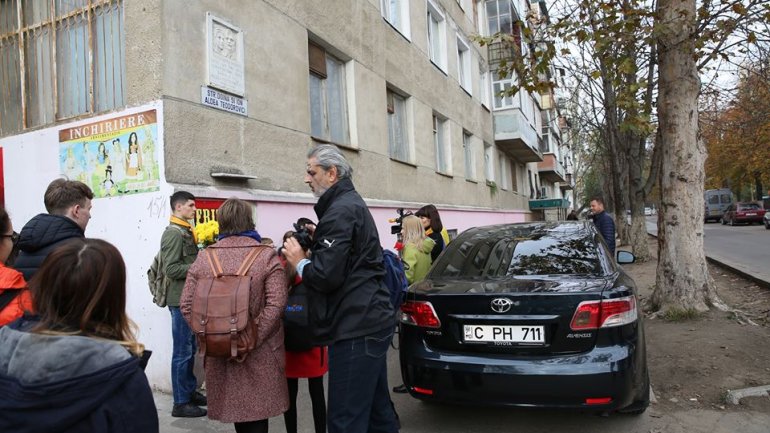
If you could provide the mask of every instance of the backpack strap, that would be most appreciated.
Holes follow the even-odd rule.
[[[241,276],[245,276],[253,264],[257,257],[269,247],[256,247],[251,250],[244,259],[244,260],[238,269],[236,275]]]
[[[207,248],[205,249],[209,264],[214,277],[218,277],[223,276],[224,272],[220,262],[218,256],[215,251],[211,248]]]
[[[7,306],[20,294],[22,289],[4,289],[3,293],[0,296],[0,311],[4,310],[6,306]]]

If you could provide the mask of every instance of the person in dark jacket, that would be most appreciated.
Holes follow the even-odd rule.
[[[384,267],[381,244],[373,218],[361,196],[357,193],[351,179],[352,169],[338,148],[332,145],[319,145],[309,151],[305,181],[319,200],[315,207],[318,223],[314,233],[310,259],[305,258],[305,254],[294,237],[285,240],[283,252],[290,266],[294,266],[309,291],[308,297],[324,307],[311,308],[310,317],[315,328],[317,345],[329,344],[329,363],[327,424],[329,433],[348,432],[398,432],[395,413],[391,404],[387,382],[386,354],[393,334],[393,311],[388,290],[384,283]]]
[[[157,411],[150,386],[143,370],[150,354],[135,340],[130,321],[125,312],[126,298],[126,270],[124,261],[116,248],[104,240],[75,238],[63,244],[49,255],[30,285],[37,313],[34,319],[25,316],[0,330],[0,413],[0,431],[20,433],[66,432],[126,432],[159,432]]]
[[[604,208],[605,204],[601,197],[595,197],[591,199],[590,204],[593,222],[604,239],[613,258],[615,257],[615,225],[613,219],[606,213]]]
[[[49,184],[44,195],[44,203],[48,213],[35,215],[22,229],[19,236],[18,246],[20,251],[14,263],[15,268],[21,272],[27,282],[35,274],[47,256],[51,252],[63,242],[72,238],[83,238],[86,227],[91,217],[92,200],[94,196],[90,188],[82,182],[63,179],[57,179]]]

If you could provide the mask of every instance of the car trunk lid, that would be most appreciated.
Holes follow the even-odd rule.
[[[588,351],[595,345],[596,330],[573,331],[569,326],[580,302],[601,300],[603,290],[611,284],[611,277],[570,277],[569,279],[554,277],[510,277],[483,281],[463,280],[429,280],[414,286],[410,292],[410,300],[430,302],[441,324],[439,329],[425,329],[425,340],[428,345],[445,350],[474,353],[493,353],[527,355],[539,355]]]

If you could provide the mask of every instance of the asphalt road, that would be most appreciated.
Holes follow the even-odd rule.
[[[742,225],[730,226],[717,223],[707,223],[704,227],[704,246],[707,257],[711,260],[726,266],[749,277],[766,282],[766,285],[770,285],[770,230],[765,229],[763,224]],[[647,226],[648,232],[655,234],[657,230],[657,217],[647,217]]]

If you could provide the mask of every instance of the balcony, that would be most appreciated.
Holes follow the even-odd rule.
[[[488,56],[488,62],[491,64],[499,63],[503,61],[507,61],[521,55],[517,53],[512,44],[499,41],[495,41],[497,42],[490,43],[487,50]]]
[[[565,171],[560,162],[556,159],[556,155],[552,153],[548,153],[543,155],[543,160],[538,163],[538,171],[541,179],[551,183],[566,182],[566,178]]]
[[[495,141],[498,148],[523,163],[538,162],[543,161],[543,155],[538,149],[538,136],[537,132],[530,124],[518,108],[513,108],[508,110],[499,110],[494,112],[494,121]]]
[[[562,191],[570,190],[574,190],[575,186],[575,185],[572,173],[567,173],[566,176],[566,181],[560,184],[559,186]]]

